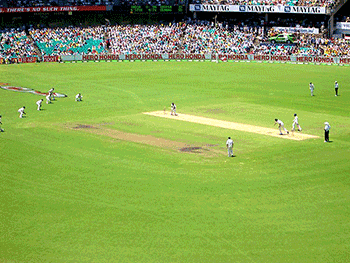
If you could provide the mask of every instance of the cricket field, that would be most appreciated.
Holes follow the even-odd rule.
[[[36,101],[43,97],[30,93],[0,89],[0,113],[4,132],[0,132],[0,193],[0,262],[270,262],[350,262],[350,67],[331,65],[307,65],[268,63],[197,62],[136,62],[43,63],[0,66],[0,86],[23,87],[45,92],[54,87],[56,92],[66,94],[67,98],[58,98],[50,104],[43,103],[42,111],[36,111]],[[294,113],[298,114],[302,131],[280,136],[274,118],[281,119],[290,132]],[[225,141],[229,135],[234,141],[234,158],[227,157]],[[331,126],[329,143],[324,143],[324,124],[327,120]],[[177,105],[178,117],[169,115],[172,101]],[[20,119],[17,109],[26,106],[26,117]],[[340,96],[335,97],[333,81],[338,81]],[[314,97],[310,97],[309,82],[315,85]],[[77,93],[83,94],[83,102],[76,102],[74,98]],[[182,120],[186,116],[204,122]],[[245,127],[256,127],[256,133]]]

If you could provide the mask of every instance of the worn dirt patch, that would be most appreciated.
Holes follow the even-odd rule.
[[[304,140],[314,138],[319,138],[318,136],[310,135],[302,133],[290,132],[290,134],[280,135],[279,134],[278,128],[268,128],[246,124],[232,122],[203,117],[191,115],[183,114],[178,114],[178,116],[174,116],[169,113],[162,111],[157,111],[153,112],[145,112],[144,114],[158,117],[167,118],[189,122],[201,124],[229,129],[242,131],[265,135],[287,139],[294,140]]]
[[[201,153],[204,151],[209,151],[208,149],[204,149],[201,147],[183,147],[185,148],[181,148],[180,151],[183,152]]]
[[[76,126],[72,128],[75,129],[97,129],[97,128],[90,125],[77,124],[79,125]]]
[[[186,153],[202,154],[209,157],[225,154],[225,151],[221,151],[213,148],[217,145],[194,146],[181,142],[173,141],[162,138],[155,137],[151,135],[144,135],[129,133],[103,127],[99,128],[94,127],[89,125],[84,125],[80,124],[73,127],[66,127],[78,130],[78,129],[82,131],[109,137],[118,140],[127,141],[154,146],[158,147],[171,149]]]

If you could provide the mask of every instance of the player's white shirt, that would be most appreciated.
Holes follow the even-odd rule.
[[[338,88],[339,87],[338,83],[335,83],[335,88]]]
[[[23,107],[19,109],[18,112],[20,113],[24,113],[24,108]]]
[[[280,125],[283,126],[285,124],[280,120],[275,121]]]
[[[330,126],[329,124],[325,124],[325,128],[323,128],[327,131],[329,131],[331,127]]]
[[[42,100],[38,100],[36,103],[38,106],[42,104]]]
[[[314,85],[313,84],[309,84],[310,90],[313,90],[314,89]]]
[[[74,97],[77,99],[81,98],[83,96],[79,94],[78,94]]]
[[[55,88],[51,88],[49,91],[49,93],[52,93],[54,89]]]
[[[233,141],[232,139],[228,139],[226,142],[226,145],[229,147],[233,147],[234,142]]]
[[[176,105],[175,104],[171,104],[171,109],[174,110],[176,109]]]
[[[292,121],[296,124],[298,124],[298,116],[295,116],[294,121]]]

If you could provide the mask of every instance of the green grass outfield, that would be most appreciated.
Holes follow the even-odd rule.
[[[255,63],[169,62],[93,63],[1,65],[0,70],[0,82],[46,91],[55,86],[55,91],[67,94],[67,98],[58,99],[51,105],[43,104],[43,111],[37,112],[35,102],[41,97],[31,94],[0,90],[0,112],[5,132],[0,134],[0,262],[294,262],[350,262],[350,117],[350,68],[337,66]],[[276,117],[283,120],[287,128],[291,128],[294,113],[298,114],[304,132],[321,138],[297,141],[143,115],[142,112],[170,109],[171,101],[176,103],[179,114],[183,113],[272,128]],[[201,147],[213,145],[201,153],[180,152],[178,148],[137,142],[133,134],[155,139],[160,138],[174,143]],[[226,157],[225,143],[228,136],[234,137],[236,158]],[[326,120],[331,124],[330,143],[323,143],[323,124]],[[131,139],[120,139],[110,136],[114,129],[128,135]],[[27,118],[19,119],[17,110],[26,105]],[[334,80],[340,83],[340,97],[334,97]],[[315,96],[311,98],[308,85],[311,80],[315,84]],[[99,129],[71,129],[79,124],[93,126]],[[74,97],[80,91],[84,97],[81,103],[74,102]],[[95,132],[109,129],[103,136]]]

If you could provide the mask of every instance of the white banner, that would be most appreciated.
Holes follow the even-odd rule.
[[[183,54],[179,53],[175,54],[167,53],[169,54],[143,54],[140,53],[136,54],[111,54],[89,55],[61,56],[62,61],[68,61],[77,60],[90,61],[113,60],[182,60],[196,60],[229,61],[249,61],[272,62],[283,62],[306,63],[316,63],[339,64],[350,64],[350,57],[334,57],[312,56],[279,55],[265,55],[243,54],[218,54],[214,53],[210,54]]]
[[[215,5],[203,4],[205,5],[197,4],[190,4],[190,11],[197,12],[243,12],[266,13],[291,13],[296,14],[294,13],[303,14],[326,14],[326,7],[318,7],[314,6],[310,7],[302,6],[286,6],[278,5],[274,6],[264,5]]]
[[[75,61],[76,60],[74,55],[62,55],[61,57],[62,61]]]
[[[349,30],[350,30],[350,22],[337,22],[336,25],[336,29]]]
[[[319,34],[319,29],[317,28],[313,28],[295,27],[273,27],[273,29],[279,31],[289,33],[296,33],[301,32],[299,33],[315,34]]]

